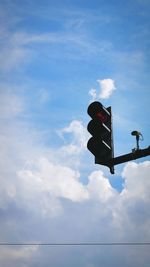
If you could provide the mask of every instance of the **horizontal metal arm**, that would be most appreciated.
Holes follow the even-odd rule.
[[[131,153],[123,155],[113,158],[110,160],[109,160],[108,164],[109,166],[113,166],[119,164],[129,161],[144,157],[150,155],[150,145],[148,148],[144,149],[138,149],[134,151]]]

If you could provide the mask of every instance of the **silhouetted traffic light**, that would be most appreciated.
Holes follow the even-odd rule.
[[[114,175],[114,166],[111,165],[111,159],[113,159],[114,155],[113,135],[112,128],[112,122],[111,107],[106,108],[99,102],[96,101],[92,103],[89,106],[87,111],[90,116],[92,119],[89,123],[87,127],[88,130],[92,136],[89,140],[87,144],[87,147],[90,151],[95,157],[95,163],[99,164],[104,165],[110,168],[110,172]]]

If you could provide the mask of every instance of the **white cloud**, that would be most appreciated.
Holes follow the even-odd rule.
[[[92,88],[89,90],[89,95],[91,95],[92,96],[92,100],[90,101],[94,101],[96,99],[97,95],[96,89]]]
[[[97,81],[100,87],[100,91],[93,88],[92,87],[89,91],[89,95],[91,95],[92,99],[92,101],[96,100],[96,98],[99,99],[108,99],[116,89],[115,82],[113,79],[107,78],[108,79],[98,80]]]
[[[1,225],[0,234],[2,240],[24,241],[29,240],[64,242],[70,241],[81,242],[142,242],[150,240],[150,234],[149,230],[150,224],[150,196],[149,198],[150,184],[149,176],[150,168],[150,162],[146,161],[142,163],[138,163],[132,162],[125,165],[122,175],[124,182],[122,193],[116,191],[102,171],[94,171],[88,175],[87,172],[83,173],[79,168],[77,171],[73,164],[69,166],[70,155],[75,154],[74,150],[79,146],[81,151],[83,150],[86,138],[85,130],[82,122],[77,120],[72,121],[68,126],[63,128],[60,133],[64,139],[66,135],[70,134],[70,140],[67,141],[66,148],[71,153],[66,154],[64,159],[61,154],[63,145],[56,149],[55,154],[53,149],[49,148],[41,147],[39,143],[34,141],[35,137],[31,128],[16,121],[16,117],[12,115],[12,120],[7,124],[3,124],[3,131],[0,136],[0,143],[1,147],[0,152],[0,211]],[[140,250],[139,254],[135,248],[126,248],[126,254],[124,250],[117,252],[111,249],[111,257],[106,266],[111,266],[112,260],[117,263],[118,257],[129,266],[149,266],[149,251],[145,250]],[[7,247],[0,258],[0,263],[3,267],[7,263],[14,267],[19,260],[19,266],[23,266],[22,262],[28,266],[32,259],[32,250],[18,250],[11,251]],[[70,258],[64,256],[62,252],[50,255],[51,253],[46,254],[45,250],[41,250],[40,258],[36,257],[40,251],[35,249],[33,253],[35,255],[34,262],[38,261],[40,265],[44,258],[45,267],[47,262],[54,262],[53,266],[60,266],[56,263],[58,258],[64,259],[63,262],[66,267],[77,258],[74,253],[70,253]],[[106,260],[107,251],[102,250],[100,251],[90,249],[90,259],[86,249],[83,253],[82,261],[77,266],[86,266],[90,261],[92,265],[96,259],[99,267],[100,258]],[[19,108],[13,113],[16,114],[22,110],[21,101],[18,96],[17,101]],[[86,185],[80,181],[83,175],[87,178]],[[53,161],[56,154],[59,158],[57,163]],[[131,249],[134,256],[132,259],[132,265],[130,265],[131,257]],[[10,105],[10,115],[14,105]],[[76,160],[81,153],[76,153]],[[80,158],[82,164],[84,158]]]
[[[109,78],[108,79],[98,80],[96,81],[99,83],[100,87],[100,91],[99,98],[106,99],[110,97],[115,89],[116,89],[114,80],[113,80]]]
[[[64,198],[69,199],[72,201],[79,202],[88,199],[88,193],[82,184],[78,180],[80,175],[79,172],[72,170],[71,168],[59,165],[55,165],[50,162],[45,158],[40,158],[34,165],[34,169],[32,164],[33,171],[32,169],[18,171],[18,175],[21,179],[21,184],[20,191],[23,196],[27,196],[26,202],[34,198],[35,200],[39,197],[39,200],[47,194],[47,203],[51,198]]]
[[[30,128],[30,124],[21,122],[16,115],[21,115],[25,108],[24,101],[17,95],[7,91],[3,91],[1,99],[2,100],[1,111],[1,124],[2,128],[0,136],[0,178],[1,182],[0,195],[0,207],[6,209],[10,202],[17,202],[26,209],[26,207],[42,214],[56,215],[61,212],[61,206],[59,198],[64,198],[75,202],[79,202],[88,199],[88,193],[86,189],[79,180],[80,174],[79,172],[74,170],[73,165],[69,167],[69,162],[70,156],[74,155],[78,156],[84,148],[85,144],[85,131],[84,127],[80,121],[72,121],[69,126],[64,128],[61,132],[62,135],[66,134],[70,134],[70,143],[55,150],[51,150],[50,148],[41,148],[37,141],[38,139],[34,130]],[[9,170],[4,166],[9,165]],[[65,155],[65,157],[62,156],[62,151]],[[7,124],[5,123],[5,119],[7,119]]]
[[[122,177],[124,178],[124,187],[117,201],[117,205],[113,208],[114,212],[114,218],[116,217],[115,221],[118,226],[121,230],[123,235],[125,236],[125,227],[127,230],[128,234],[127,238],[131,240],[132,239],[138,241],[138,242],[150,239],[150,235],[147,227],[149,227],[150,223],[150,218],[149,220],[150,212],[149,206],[150,202],[149,192],[150,188],[150,183],[148,178],[150,169],[150,161],[146,161],[141,163],[130,162],[126,164],[122,173]]]
[[[124,194],[124,197],[132,198],[134,197],[142,199],[145,201],[150,201],[149,188],[150,190],[150,179],[148,179],[150,171],[150,161],[143,161],[145,162],[141,163],[138,164],[134,162],[131,162],[126,165],[123,171],[122,175],[125,179],[124,189],[122,193],[123,196]]]
[[[64,152],[66,151],[67,153],[72,154],[78,154],[84,151],[86,147],[88,135],[86,128],[83,125],[82,121],[74,120],[68,125],[70,126],[65,127],[58,132],[58,133],[61,137],[65,138],[66,134],[72,135],[71,136],[71,141],[66,145],[61,148]]]
[[[110,198],[115,197],[117,192],[113,188],[110,184],[109,181],[104,175],[102,171],[95,171],[91,173],[89,177],[89,182],[87,187],[91,197],[97,199],[98,199],[102,202],[104,202],[110,200]]]

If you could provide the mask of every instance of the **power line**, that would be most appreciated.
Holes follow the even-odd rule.
[[[150,242],[105,242],[107,243],[99,242],[90,242],[88,243],[0,243],[0,246],[149,246],[150,244]]]

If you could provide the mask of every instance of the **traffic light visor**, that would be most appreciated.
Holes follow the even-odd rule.
[[[88,108],[87,112],[92,119],[97,119],[102,123],[106,123],[108,122],[110,118],[110,114],[108,110],[104,107],[103,106],[100,102],[94,101],[96,102],[91,103]]]

